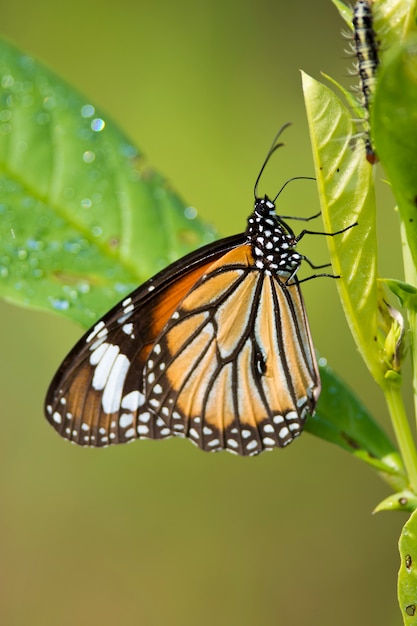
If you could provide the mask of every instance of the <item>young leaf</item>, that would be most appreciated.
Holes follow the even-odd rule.
[[[40,64],[5,42],[0,42],[0,295],[17,303],[59,312],[87,326],[146,278],[185,253],[213,239],[213,232],[194,218],[195,214],[174,194],[160,175],[146,168],[141,154],[107,116]]]
[[[334,272],[341,277],[337,284],[346,317],[359,350],[377,382],[382,383],[387,366],[381,358],[385,337],[381,337],[379,318],[380,313],[389,326],[389,318],[383,298],[378,293],[376,264],[377,260],[377,248],[375,222],[375,198],[371,164],[367,162],[362,138],[358,137],[350,112],[330,89],[303,73],[303,87],[315,163],[317,181],[324,224],[328,232],[335,232],[355,223],[359,224],[338,237],[327,238]]]

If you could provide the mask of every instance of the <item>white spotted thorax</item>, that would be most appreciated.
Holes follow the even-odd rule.
[[[246,234],[251,245],[256,265],[259,269],[271,274],[277,274],[287,278],[294,275],[302,262],[302,256],[294,251],[297,241],[294,235],[276,214],[274,203],[266,197],[256,200],[254,210],[248,220]]]

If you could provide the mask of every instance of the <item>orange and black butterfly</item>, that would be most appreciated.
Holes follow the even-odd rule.
[[[143,284],[102,318],[77,344],[65,359],[50,385],[45,404],[46,417],[60,435],[80,445],[100,447],[145,438],[187,437],[205,451],[227,450],[242,455],[255,455],[265,450],[285,446],[301,433],[308,414],[313,414],[320,392],[320,379],[297,273],[304,256],[294,250],[306,229],[297,236],[275,211],[274,200],[255,197],[254,209],[248,220],[246,232],[210,244],[180,259]],[[274,144],[268,156],[279,146]]]

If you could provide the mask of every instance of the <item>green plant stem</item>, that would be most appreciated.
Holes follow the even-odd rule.
[[[402,456],[407,473],[410,487],[414,493],[417,493],[417,453],[410,427],[405,410],[401,393],[400,385],[398,380],[386,380],[384,387],[384,393],[389,410],[398,445]]]

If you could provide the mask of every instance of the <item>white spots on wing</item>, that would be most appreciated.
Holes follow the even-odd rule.
[[[274,433],[275,431],[275,430],[272,424],[265,424],[263,428],[264,432],[267,433]]]
[[[209,441],[207,445],[207,446],[211,447],[215,447],[220,445],[220,440],[218,439],[214,439],[210,441]]]
[[[151,414],[148,412],[144,412],[139,415],[139,421],[144,423],[148,423],[151,417]]]
[[[273,422],[276,424],[280,424],[284,422],[284,419],[282,415],[275,415],[273,418]]]
[[[105,324],[104,321],[100,321],[94,326],[91,332],[87,337],[86,339],[86,343],[89,343],[91,340],[93,338],[98,334],[101,329],[105,328]]]
[[[280,429],[279,433],[279,437],[282,439],[286,438],[290,433],[289,429],[286,427],[284,427]]]
[[[122,428],[127,428],[127,427],[132,425],[133,423],[133,419],[134,417],[132,413],[123,413],[120,417],[119,422],[119,426]]]
[[[148,434],[149,434],[149,427],[144,424],[139,424],[137,427],[137,433],[140,435],[144,436]]]
[[[228,439],[227,440],[227,445],[232,448],[236,449],[238,446],[238,442],[235,440],[231,438],[230,438]]]
[[[269,437],[264,437],[262,441],[265,446],[275,446],[276,444],[275,440],[273,438]]]
[[[252,440],[246,445],[246,449],[250,451],[254,450],[258,445],[257,441],[256,440]]]
[[[161,353],[161,348],[160,344],[155,344],[153,348],[153,352],[158,355]]]
[[[102,405],[105,412],[109,414],[116,412],[120,409],[121,399],[126,375],[130,365],[130,362],[126,355],[118,354],[110,371],[108,379],[105,385],[102,397]]]
[[[137,410],[140,406],[143,406],[145,399],[143,394],[137,390],[131,392],[124,396],[121,402],[121,407],[128,410],[133,411]]]
[[[199,435],[198,431],[193,428],[190,428],[188,432],[188,435],[191,437],[195,437],[193,438],[199,439],[200,435]]]
[[[50,415],[52,414],[52,405],[48,405],[46,408],[47,413]]]
[[[93,366],[97,365],[100,362],[107,350],[111,345],[112,344],[105,343],[101,343],[98,347],[93,350],[90,356],[90,364]],[[114,346],[113,347],[117,349],[117,348],[118,347]]]
[[[243,429],[241,432],[242,438],[247,439],[252,435],[251,431],[246,429]]]
[[[124,434],[125,437],[129,439],[135,436],[136,434],[136,433],[134,428],[129,428]]]
[[[153,388],[153,393],[158,394],[158,395],[162,393],[163,389],[161,385],[160,384],[156,384]]]
[[[88,431],[90,428],[89,424],[85,422],[84,421],[81,425],[81,430],[86,431]]]
[[[169,436],[171,434],[171,430],[169,428],[165,427],[166,428],[161,429],[160,433],[162,437]]]
[[[205,435],[209,435],[213,434],[213,430],[210,428],[206,426],[204,426],[203,430],[203,434]]]
[[[53,421],[57,424],[61,424],[62,420],[62,417],[60,413],[58,412],[54,412],[52,416]]]
[[[125,354],[120,354],[120,350],[119,346],[107,343],[104,343],[94,350],[90,356],[90,364],[96,367],[93,378],[92,383],[93,388],[97,391],[103,391],[102,398],[102,406],[105,413],[110,414],[116,412],[120,409],[122,393],[127,372],[131,363]]]
[[[124,333],[132,338],[134,338],[133,329],[133,323],[127,323],[122,326],[122,330]]]
[[[287,413],[286,416],[285,415],[287,421],[296,420],[298,420],[298,415],[295,411],[291,411]]]

